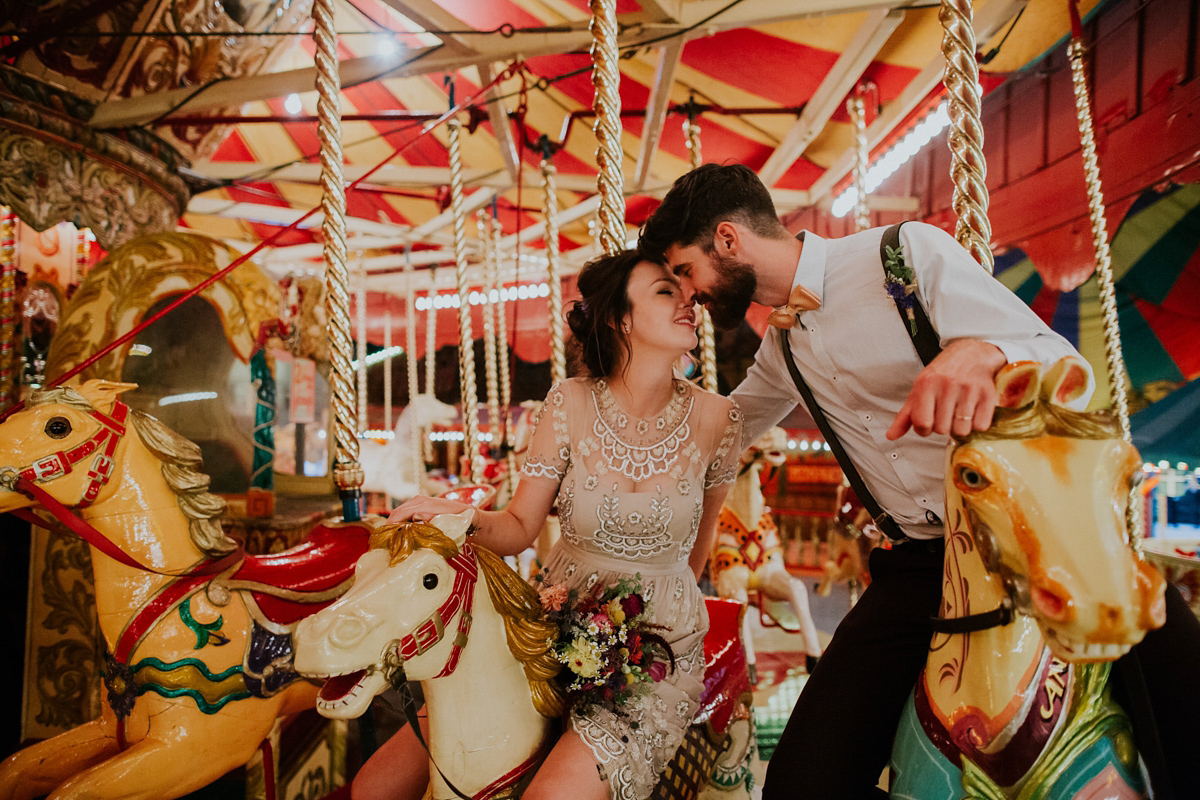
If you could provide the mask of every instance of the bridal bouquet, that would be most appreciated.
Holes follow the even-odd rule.
[[[554,650],[564,669],[560,676],[570,707],[582,713],[596,704],[618,713],[629,700],[665,676],[669,665],[674,669],[674,657],[668,644],[659,633],[664,627],[650,623],[650,608],[643,596],[638,574],[606,588],[599,587],[591,592],[583,594],[562,584],[543,585],[539,592],[542,607],[558,626],[559,634]]]

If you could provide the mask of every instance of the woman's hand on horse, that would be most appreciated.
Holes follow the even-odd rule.
[[[966,436],[973,430],[984,430],[990,427],[997,402],[995,375],[1006,363],[1006,356],[996,345],[976,339],[959,339],[948,344],[936,358],[918,374],[908,398],[886,434],[887,439],[895,441],[911,429],[921,437],[933,433]]]
[[[389,523],[401,522],[410,520],[424,522],[428,522],[440,514],[457,514],[474,507],[456,500],[423,496],[417,496],[405,502],[392,511],[387,519]],[[476,508],[475,520],[477,521],[478,511]]]

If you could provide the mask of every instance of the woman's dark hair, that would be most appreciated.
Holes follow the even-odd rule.
[[[648,260],[664,263],[666,250],[673,245],[688,246],[696,245],[706,254],[713,253],[713,239],[717,226],[724,221],[738,222],[764,238],[785,239],[791,236],[779,220],[769,192],[752,169],[740,164],[723,164],[708,163],[696,168],[677,179],[659,206],[641,228],[638,246]]]
[[[578,274],[576,282],[583,298],[567,312],[566,319],[574,338],[573,344],[574,354],[593,378],[608,377],[615,370],[623,355],[628,356],[629,346],[622,329],[623,322],[631,307],[627,292],[629,277],[636,265],[646,259],[637,250],[625,250],[615,254],[602,256],[587,263]]]

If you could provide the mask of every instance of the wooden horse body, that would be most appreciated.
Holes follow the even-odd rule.
[[[431,523],[404,523],[383,528],[372,540],[374,548],[359,560],[354,588],[328,608],[302,622],[296,631],[297,670],[325,681],[316,707],[324,715],[337,718],[357,717],[366,710],[372,698],[396,680],[420,681],[428,715],[432,800],[456,800],[447,780],[463,793],[484,800],[515,796],[519,784],[553,744],[563,700],[554,679],[562,667],[552,651],[558,628],[544,617],[535,591],[499,558],[465,538],[471,514],[437,516]],[[720,626],[721,642],[705,640],[709,667],[698,719],[725,745],[748,725],[748,686],[741,648],[736,646],[737,609],[722,608],[710,616],[728,623]],[[720,752],[697,733],[685,742],[690,756],[707,749],[699,768],[675,766],[681,780],[661,784],[655,798],[693,798],[698,790],[697,782],[711,775]],[[745,763],[721,763],[730,798],[745,797]]]
[[[1002,406],[991,429],[968,436],[949,451],[947,465],[946,551],[941,618],[969,632],[938,632],[933,639],[927,663],[903,715],[892,756],[892,797],[925,800],[957,800],[961,798],[1138,798],[1147,796],[1127,718],[1111,700],[1105,686],[1111,663],[1164,620],[1163,580],[1153,568],[1135,558],[1126,541],[1125,508],[1132,481],[1142,462],[1109,414],[1071,412],[1063,406],[1087,383],[1080,364],[1066,359],[1042,377],[1040,366],[1027,362],[1007,367],[998,378]],[[1020,612],[1006,624],[1008,610]]]
[[[91,545],[99,625],[107,652],[105,700],[100,718],[13,754],[0,767],[0,798],[173,798],[202,787],[251,758],[278,718],[312,706],[317,692],[291,668],[291,630],[300,617],[328,604],[350,586],[353,564],[366,548],[368,533],[363,525],[318,532],[300,548],[266,557],[246,557],[218,526],[224,502],[207,492],[208,478],[199,472],[199,449],[152,418],[126,408],[117,396],[134,385],[91,380],[78,389],[52,389],[33,396],[28,407],[0,426],[0,512],[40,505],[69,520]]]
[[[456,407],[441,402],[431,395],[419,394],[414,396],[401,413],[393,429],[393,438],[382,444],[369,439],[361,441],[359,461],[364,473],[363,491],[383,493],[397,500],[403,501],[423,492],[422,476],[414,474],[414,463],[411,456],[413,448],[422,447],[415,434],[435,424],[446,426],[453,424],[458,414]]]
[[[749,604],[752,592],[759,592],[761,599],[786,602],[795,616],[805,642],[805,652],[812,658],[819,657],[822,651],[809,608],[807,590],[803,584],[788,573],[783,561],[783,552],[775,522],[765,504],[759,475],[766,466],[779,467],[785,462],[786,433],[774,427],[743,453],[739,474],[721,510],[710,565],[711,576],[719,596]],[[750,619],[746,616],[743,636],[747,649],[749,664],[754,664],[749,625]]]

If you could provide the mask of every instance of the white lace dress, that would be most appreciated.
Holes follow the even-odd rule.
[[[654,622],[670,628],[664,634],[676,657],[676,671],[655,685],[654,693],[634,699],[622,717],[600,708],[583,716],[572,712],[571,725],[588,745],[609,782],[613,799],[638,800],[648,797],[680,743],[695,712],[704,677],[703,637],[708,625],[707,613],[687,560],[697,536],[705,492],[735,479],[740,445],[741,415],[733,401],[677,380],[671,401],[655,419],[639,419],[622,411],[604,380],[570,379],[555,385],[547,397],[522,470],[523,480],[551,480],[560,486],[557,499],[562,536],[545,563],[546,580],[587,590],[639,572]]]

